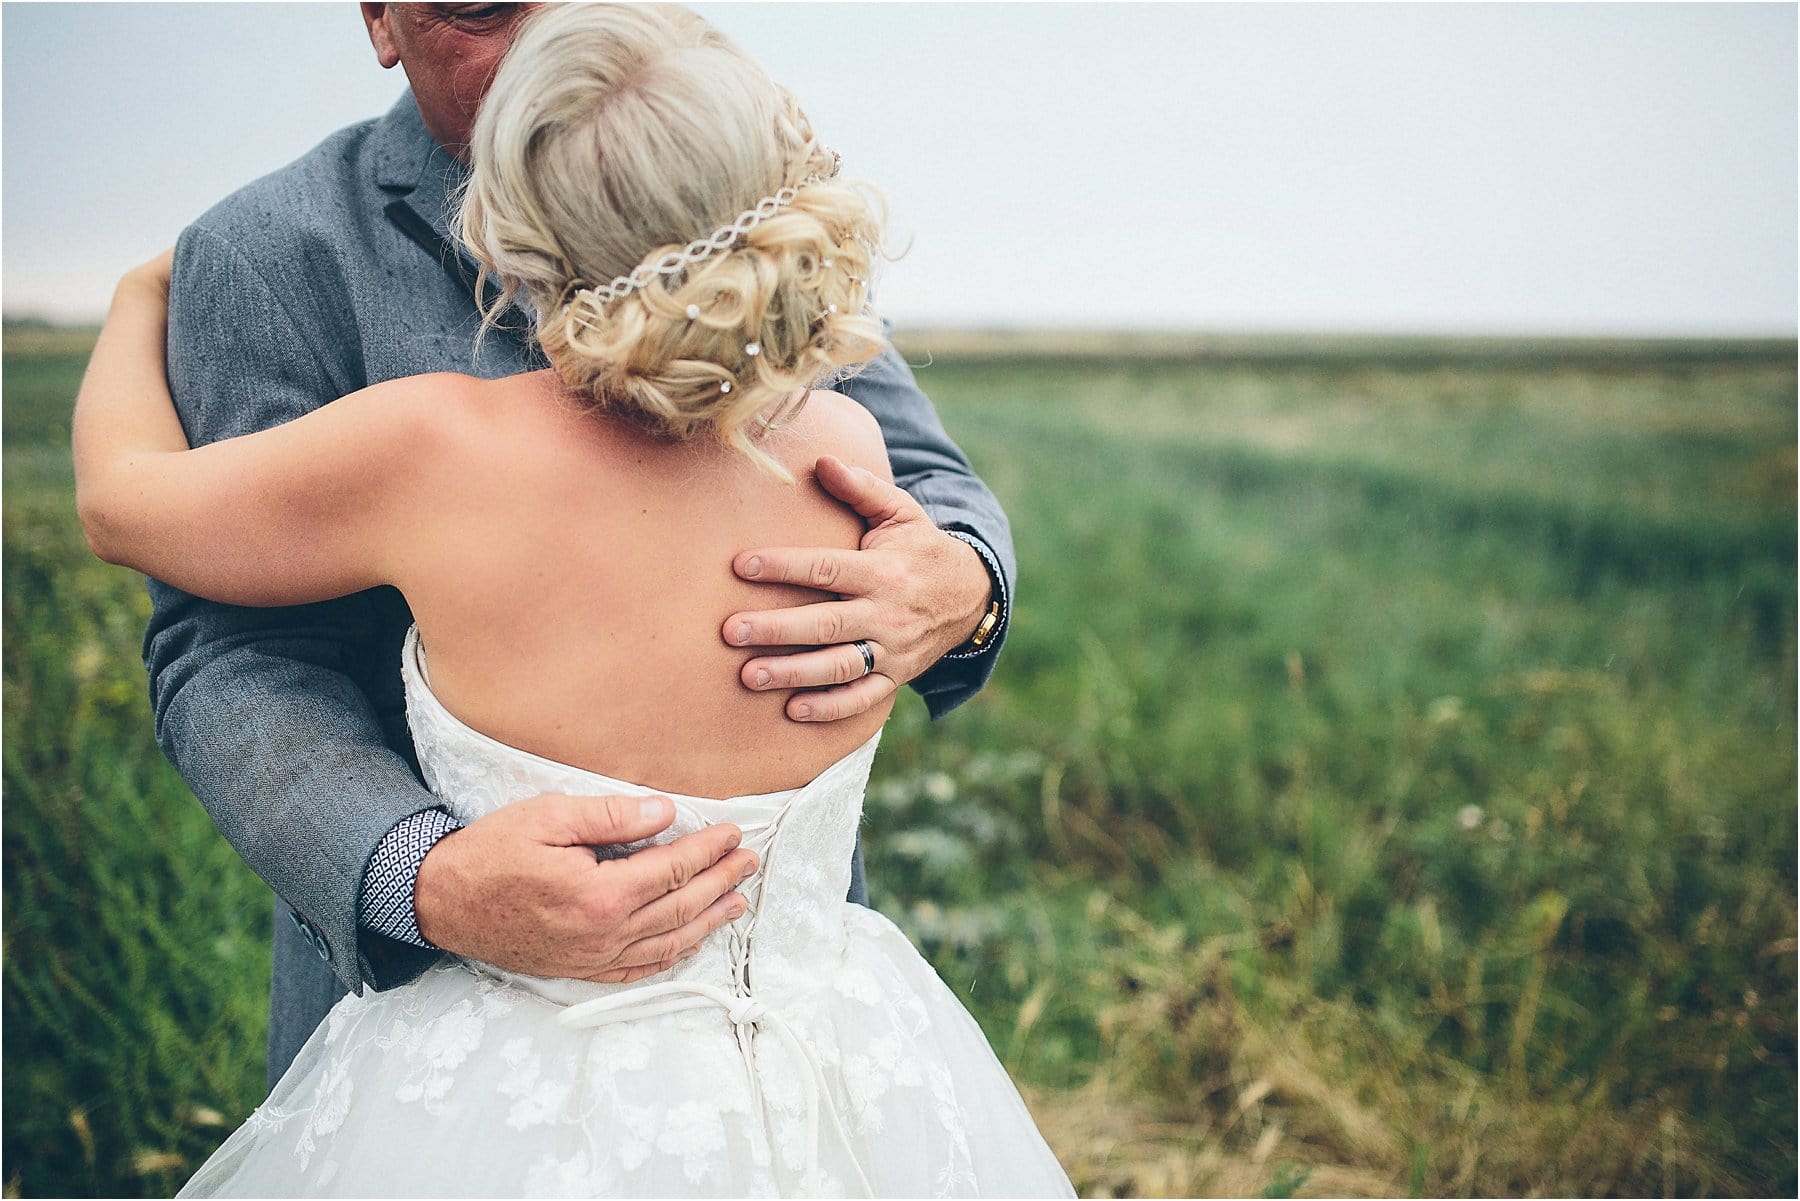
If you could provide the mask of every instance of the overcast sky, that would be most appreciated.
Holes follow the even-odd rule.
[[[879,304],[902,324],[1308,331],[1794,335],[1796,320],[1796,17],[1793,5],[1212,5],[696,4],[796,91],[853,173],[883,186],[908,253],[882,276]],[[337,127],[384,111],[405,80],[376,66],[354,5],[6,5],[0,18],[4,60],[4,309],[82,318],[101,312],[114,278],[235,187],[296,157]]]

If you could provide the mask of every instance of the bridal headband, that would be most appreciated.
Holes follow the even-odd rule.
[[[841,166],[841,155],[836,150],[824,148],[833,160],[828,171],[809,175],[797,185],[785,186],[773,194],[765,197],[713,232],[651,262],[642,264],[628,275],[617,277],[602,287],[578,289],[571,294],[568,304],[574,320],[589,328],[595,328],[575,306],[576,301],[585,301],[596,311],[606,304],[647,286],[658,277],[673,275],[720,252],[730,249],[745,234],[795,201],[800,188],[823,182],[836,176]]]

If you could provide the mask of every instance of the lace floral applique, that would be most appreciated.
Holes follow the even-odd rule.
[[[589,1057],[591,1062],[603,1064],[608,1071],[640,1072],[649,1067],[653,1048],[653,1032],[647,1023],[629,1023],[605,1029],[594,1041]]]
[[[561,1120],[571,1090],[568,1082],[543,1078],[541,1056],[530,1051],[530,1038],[517,1038],[508,1041],[501,1050],[501,1057],[509,1072],[496,1086],[500,1095],[515,1099],[506,1118],[508,1127],[517,1130]]]
[[[483,980],[475,998],[465,998],[438,1016],[415,1026],[404,1020],[395,1020],[388,1043],[403,1052],[406,1069],[394,1096],[403,1103],[422,1102],[428,1113],[440,1115],[453,1086],[455,1070],[480,1046],[488,1019],[510,1013],[514,1004],[503,996],[503,988]]]
[[[526,1173],[523,1192],[528,1197],[603,1196],[618,1193],[616,1177],[603,1166],[592,1161],[588,1151],[582,1150],[565,1159],[551,1158],[533,1165]]]
[[[924,1083],[918,1064],[898,1034],[890,1033],[871,1042],[865,1051],[846,1054],[843,1065],[843,1076],[851,1112],[858,1121],[859,1127],[878,1133],[884,1124],[880,1102],[895,1086],[917,1088]]]
[[[332,1008],[326,1016],[326,1046],[332,1046],[340,1043],[346,1030],[358,1024],[366,1007],[364,997],[347,997]]]
[[[297,1115],[294,1111],[264,1104],[251,1113],[244,1124],[246,1130],[273,1132],[278,1131]]]
[[[926,1074],[935,1114],[941,1126],[951,1140],[951,1158],[939,1174],[938,1187],[940,1192],[957,1190],[966,1176],[971,1175],[970,1162],[971,1158],[964,1115],[956,1094],[954,1079],[947,1064],[939,1062],[928,1065]]]
[[[678,1155],[682,1158],[683,1174],[689,1182],[698,1183],[713,1172],[713,1158],[725,1148],[725,1132],[721,1113],[717,1106],[695,1100],[680,1103],[667,1109],[656,1143],[657,1149],[668,1155]]]
[[[849,967],[836,972],[833,981],[833,989],[840,996],[870,1007],[879,1005],[883,998],[882,991],[872,974],[859,968]]]
[[[964,1162],[960,1164],[946,1164],[936,1177],[934,1196],[942,1198],[972,1196],[978,1193],[978,1181],[973,1169]]]
[[[341,1126],[350,1109],[353,1093],[353,1082],[346,1063],[341,1055],[329,1062],[321,1076],[315,1092],[309,1120],[301,1134],[296,1149],[303,1171],[317,1148],[317,1140],[335,1133]]]
[[[614,1144],[622,1167],[628,1172],[634,1172],[646,1162],[651,1155],[658,1128],[657,1113],[653,1107],[621,1104],[617,1110],[619,1135]]]

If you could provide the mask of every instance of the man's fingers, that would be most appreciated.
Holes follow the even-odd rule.
[[[648,966],[657,971],[677,961],[684,952],[699,945],[708,936],[746,911],[745,899],[733,893],[720,898],[707,907],[692,921],[671,931],[642,939],[628,946],[615,960],[614,968],[627,969]]]
[[[547,845],[573,846],[627,843],[650,837],[666,828],[674,818],[673,804],[665,797],[581,797],[547,794],[527,802],[537,807],[542,826],[542,837]]]
[[[631,983],[669,969],[679,959],[671,962],[646,965],[625,969],[612,969],[594,974],[583,978],[599,983]]]
[[[602,861],[595,866],[606,878],[603,888],[613,920],[623,919],[666,895],[677,891],[735,849],[741,840],[741,830],[733,824],[711,825],[669,843],[644,849],[623,859]]]
[[[873,634],[870,625],[876,613],[872,603],[852,600],[823,602],[791,608],[737,613],[727,619],[723,627],[724,639],[733,646],[821,646],[852,641]]]
[[[880,585],[873,577],[867,557],[859,550],[813,547],[776,547],[744,551],[734,557],[733,570],[741,578],[749,582],[799,585],[830,593],[849,595],[864,595]]]
[[[860,679],[871,670],[856,643],[845,643],[803,653],[779,657],[753,659],[745,663],[740,673],[742,684],[755,691],[824,687],[848,684]],[[867,644],[878,666],[884,661],[885,652],[879,643],[869,640]]]
[[[857,512],[873,528],[891,521],[907,519],[915,509],[923,516],[918,504],[901,488],[865,469],[850,466],[834,456],[827,455],[820,458],[815,465],[816,478],[825,491]]]
[[[729,894],[754,873],[758,862],[755,853],[740,847],[697,875],[681,888],[654,899],[634,913],[624,927],[625,939],[634,941],[664,934],[688,925],[715,903]]]
[[[887,675],[877,671],[845,686],[798,693],[787,702],[786,711],[789,718],[798,721],[829,722],[861,714],[897,691],[898,684]]]

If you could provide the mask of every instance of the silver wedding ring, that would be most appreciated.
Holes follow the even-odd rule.
[[[863,660],[864,669],[860,678],[865,677],[873,671],[874,665],[874,655],[870,643],[866,640],[858,640],[851,645],[860,652]]]

